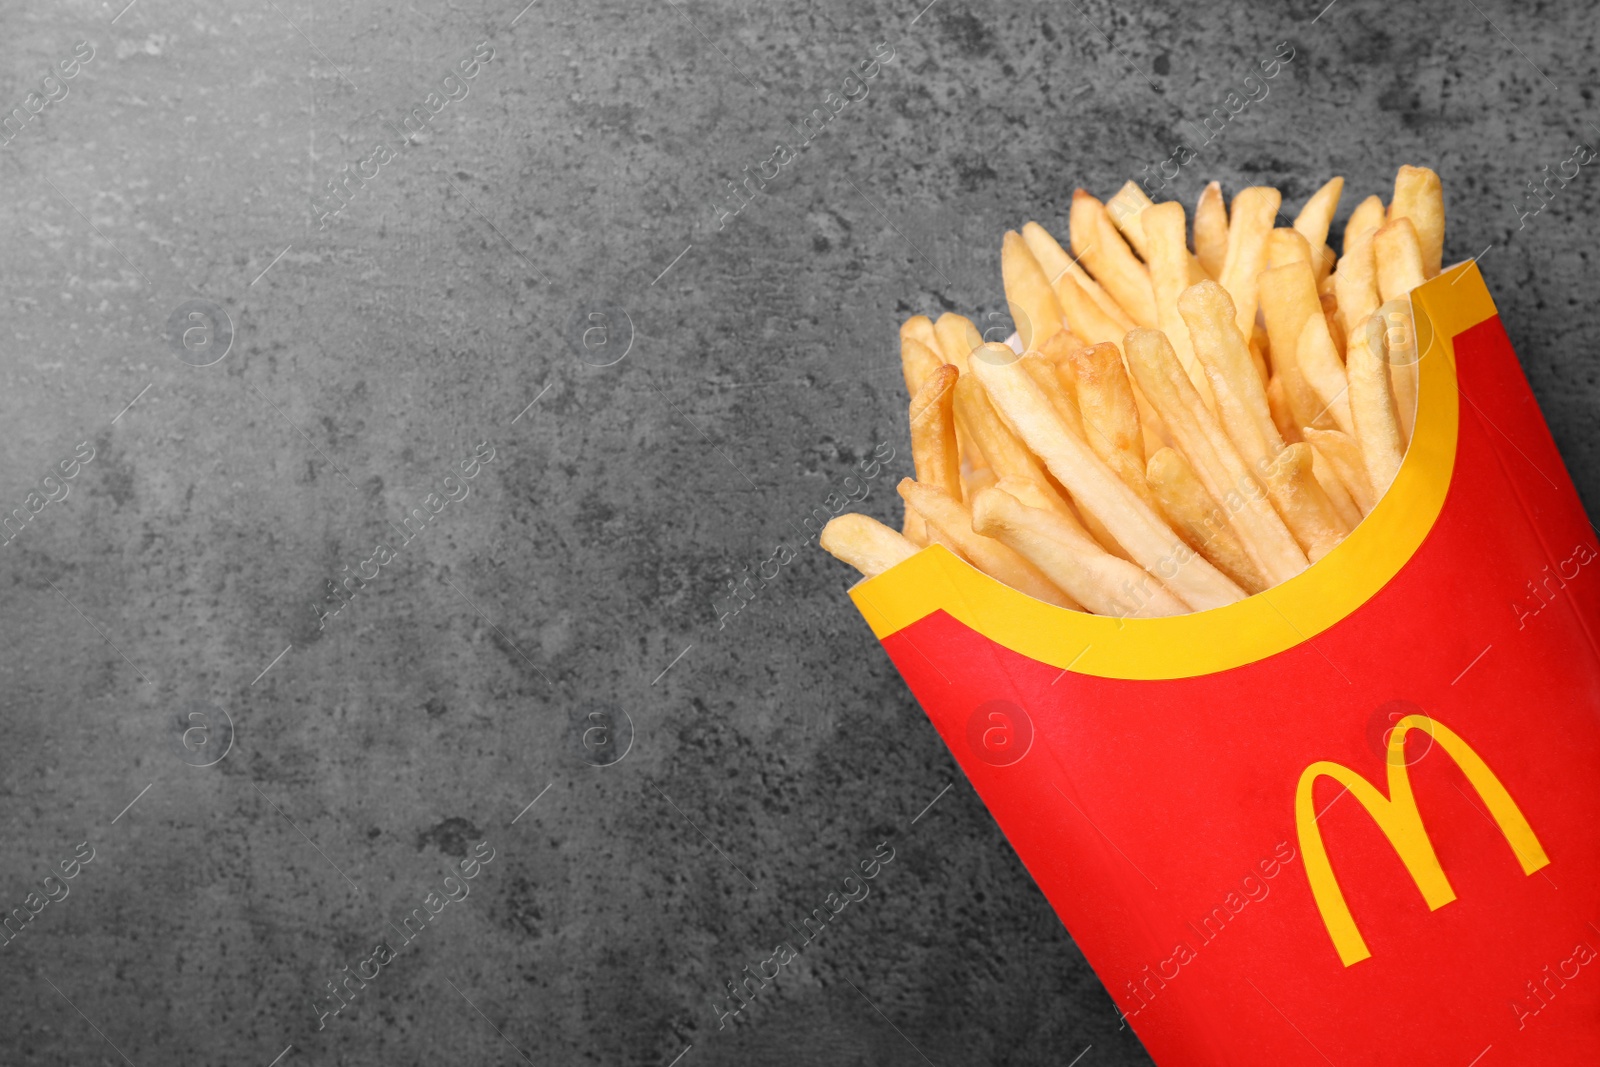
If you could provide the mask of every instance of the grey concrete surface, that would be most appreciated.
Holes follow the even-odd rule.
[[[1594,139],[1595,27],[1586,4],[1105,4],[594,2],[66,2],[0,5],[0,113],[37,111],[0,151],[0,401],[2,510],[48,501],[1,550],[0,907],[14,909],[86,841],[94,856],[0,955],[0,1062],[11,1064],[784,1064],[1135,1064],[1149,1061],[844,596],[849,575],[795,530],[879,444],[893,446],[864,509],[898,516],[892,483],[909,468],[895,330],[907,314],[955,309],[1000,325],[999,234],[1031,217],[1060,226],[1074,185],[1105,194],[1162,159],[1281,41],[1295,59],[1166,191],[1190,204],[1204,181],[1278,184],[1293,205],[1335,172],[1349,179],[1342,217],[1405,161],[1434,165],[1447,185],[1450,260],[1477,255],[1582,494],[1598,502],[1593,236],[1599,178],[1586,168],[1535,217],[1518,219],[1527,184]],[[711,1004],[883,842],[894,851],[870,889],[725,1028]],[[763,165],[831,91],[857,96],[736,216],[720,217],[728,181]],[[359,569],[416,508],[419,529],[337,615],[318,620],[326,583]],[[721,627],[712,604],[785,541],[801,550],[751,605]],[[393,960],[362,964],[431,893],[460,892]],[[378,973],[334,1016],[326,987],[348,966]],[[494,856],[467,882],[443,881],[485,841]],[[43,82],[83,41],[93,50],[69,81]],[[356,167],[341,214],[326,188]],[[845,79],[888,50],[862,92]]]

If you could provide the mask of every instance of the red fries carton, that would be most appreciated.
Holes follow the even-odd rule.
[[[1357,529],[1326,557],[1294,579],[1227,607],[1171,618],[1122,620],[1061,610],[1009,589],[936,545],[852,590],[852,597],[1009,840],[1157,1063],[1169,1066],[1593,1064],[1600,1061],[1600,593],[1596,539],[1474,263],[1450,269],[1414,292],[1420,396],[1412,442],[1393,486]]]

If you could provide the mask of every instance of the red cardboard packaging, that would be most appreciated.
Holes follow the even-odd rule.
[[[1600,1061],[1600,592],[1595,536],[1474,263],[1449,270],[1412,293],[1420,361],[1415,432],[1398,477],[1379,504],[1339,547],[1296,578],[1230,606],[1172,618],[1118,620],[1052,607],[1001,585],[937,545],[851,590],[851,596],[1018,854],[1157,1063],[1168,1066],[1593,1064]]]

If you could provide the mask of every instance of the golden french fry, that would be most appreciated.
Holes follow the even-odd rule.
[[[1063,510],[1054,502],[1059,496],[1059,489],[1042,483],[1015,478],[997,480],[991,487],[1008,493],[1027,506],[1051,512],[1069,527],[1102,551],[1109,551],[1105,546],[1103,527],[1097,526],[1102,532],[1099,536],[1084,527],[1084,517],[1073,506]],[[1119,551],[1111,553],[1125,560],[1126,556]]]
[[[1185,613],[1189,608],[1152,576],[1132,563],[1110,554],[1050,510],[1033,507],[997,487],[983,491],[974,502],[973,521],[975,530],[1006,543],[1092,612],[1119,617],[1155,617]]]
[[[1347,345],[1347,334],[1338,313],[1337,297],[1332,292],[1322,292],[1319,296],[1322,313],[1339,359],[1343,361]]]
[[[997,408],[1047,468],[1069,490],[1086,519],[1091,515],[1100,521],[1135,561],[1156,577],[1178,598],[1196,611],[1233,602],[1242,596],[1242,590],[1208,563],[1191,552],[1154,511],[1061,422],[1042,393],[1022,368],[1011,364],[1002,346],[985,346],[997,350],[984,359],[985,349],[974,354],[973,370]]]
[[[1339,356],[1319,303],[1317,311],[1307,317],[1296,344],[1294,359],[1301,375],[1314,391],[1322,409],[1330,414],[1338,428],[1348,433],[1353,432],[1345,367]]]
[[[1068,357],[1073,365],[1078,403],[1084,428],[1084,439],[1097,456],[1148,504],[1155,505],[1145,478],[1144,441],[1137,403],[1118,348],[1111,343],[1076,349]]]
[[[865,578],[871,578],[915,555],[918,549],[900,534],[872,518],[857,513],[846,513],[831,519],[823,529],[819,541],[822,548],[859,571]]]
[[[1355,503],[1346,485],[1325,455],[1312,446],[1312,463],[1313,475],[1329,499],[1346,530],[1353,530],[1361,521],[1362,513]]]
[[[1292,443],[1302,439],[1299,427],[1289,404],[1284,383],[1284,376],[1280,373],[1271,378],[1266,391],[1269,409],[1274,426],[1285,443]]]
[[[1304,263],[1311,267],[1313,261],[1310,245],[1298,231],[1289,227],[1275,228],[1269,235],[1267,245],[1266,268],[1272,269],[1294,263]]]
[[[1252,362],[1264,387],[1270,382],[1270,376],[1267,366],[1266,353],[1269,347],[1269,340],[1264,327],[1257,323],[1249,337],[1248,344]]]
[[[1038,470],[1026,448],[1011,432],[992,405],[975,369],[971,374],[959,376],[955,388],[954,404],[958,423],[967,429],[977,450],[999,477],[1034,477]],[[1021,358],[1012,353],[1008,359],[1015,360]]]
[[[1398,471],[1405,452],[1399,416],[1388,366],[1383,358],[1372,350],[1372,329],[1362,329],[1352,338],[1347,362],[1351,409],[1354,423],[1351,433],[1358,445],[1375,495],[1381,497]]]
[[[1027,353],[1020,363],[1050,401],[1065,426],[1081,440],[1087,436],[1079,406],[1074,367],[1069,354],[1086,347],[1067,331],[1061,331],[1051,337],[1046,343],[1044,352]],[[1106,549],[1118,555],[1126,554],[1109,532],[1092,514],[1080,517],[1068,510],[1067,514],[1075,525],[1086,526],[1089,534]],[[1070,494],[1045,471],[1043,488],[1053,489],[1064,500]]]
[[[1232,204],[1227,250],[1220,282],[1228,292],[1235,306],[1237,324],[1241,333],[1249,337],[1255,322],[1258,303],[1258,278],[1265,264],[1266,244],[1281,204],[1281,193],[1271,187],[1249,187],[1237,193]]]
[[[901,534],[917,548],[924,547],[931,542],[925,521],[920,514],[910,509],[904,509],[903,520]]]
[[[1368,343],[1377,351],[1381,347],[1388,370],[1399,419],[1402,447],[1410,443],[1416,412],[1419,368],[1412,308],[1409,301],[1401,301],[1396,308],[1389,311],[1379,333],[1368,334]],[[1363,326],[1363,330],[1380,330],[1378,325]]]
[[[1160,511],[1180,537],[1249,594],[1268,589],[1268,583],[1228,522],[1225,512],[1205,488],[1180,452],[1166,446],[1151,456],[1146,475]]]
[[[1404,165],[1399,168],[1395,181],[1394,194],[1387,215],[1389,222],[1405,217],[1413,223],[1419,244],[1424,279],[1440,274],[1445,223],[1441,183],[1438,174],[1429,168]]]
[[[1323,456],[1337,473],[1363,516],[1371,510],[1377,499],[1358,445],[1354,439],[1340,431],[1305,427],[1303,431],[1305,439]]]
[[[1187,327],[1178,310],[1178,298],[1189,285],[1189,254],[1186,244],[1187,225],[1182,205],[1174,200],[1147,208],[1142,215],[1147,253],[1146,257],[1156,300],[1161,330],[1168,338],[1203,403],[1215,411],[1216,401],[1205,371],[1196,357]]]
[[[1063,309],[1065,321],[1090,344],[1116,340],[1132,328],[1132,321],[1118,308],[1115,315],[1108,312],[1071,274],[1064,273],[1056,279],[1054,290]]]
[[[1146,268],[1134,255],[1112,224],[1101,202],[1080,188],[1074,192],[1070,215],[1071,242],[1074,255],[1138,325],[1152,326],[1158,322],[1153,292]]]
[[[1204,282],[1184,290],[1176,304],[1186,324],[1197,356],[1212,386],[1218,418],[1243,459],[1252,466],[1271,459],[1284,445],[1273,421],[1265,389],[1245,340],[1239,331],[1232,301],[1220,283]]]
[[[908,397],[915,397],[925,382],[944,361],[940,355],[932,322],[926,316],[917,315],[907,318],[900,328],[902,370]],[[926,544],[926,531],[920,519],[907,511],[902,528],[904,535],[919,547]]]
[[[1197,202],[1193,225],[1193,242],[1196,255],[1203,269],[1215,280],[1221,277],[1226,257],[1229,229],[1227,210],[1218,181],[1212,181],[1205,186]]]
[[[1313,474],[1313,449],[1308,443],[1300,442],[1286,447],[1267,468],[1264,479],[1275,507],[1312,563],[1318,561],[1336,546],[1349,531]]]
[[[1003,284],[1011,315],[1024,351],[1036,350],[1049,336],[1062,328],[1064,315],[1050,283],[1022,237],[1014,231],[1007,231],[1003,239],[1001,257]]]
[[[1151,455],[1160,448],[1166,446],[1169,436],[1159,415],[1130,376],[1130,387],[1135,400],[1144,447],[1145,456]]]
[[[1385,304],[1405,297],[1425,280],[1422,255],[1414,225],[1408,217],[1393,219],[1378,229],[1373,238],[1379,293]],[[1389,371],[1405,441],[1409,439],[1415,410],[1417,365],[1414,361],[1389,360]],[[1412,328],[1410,312],[1406,310],[1404,326],[1408,333]]]
[[[907,319],[900,328],[902,369],[908,397],[915,397],[926,380],[944,361],[940,356],[934,326],[926,316],[917,315]],[[907,509],[903,519],[902,533],[914,546],[923,547],[929,543],[929,535],[925,524],[920,515]]]
[[[908,318],[900,327],[900,335],[903,341],[908,337],[913,338],[930,348],[937,349],[937,343],[934,337],[934,330],[932,322],[924,315],[916,315]]]
[[[1026,446],[1015,436],[992,404],[973,362],[974,373],[960,376],[955,384],[954,401],[958,424],[965,427],[976,448],[983,456],[997,477],[1021,478],[1036,481],[1048,487],[1044,473]],[[1005,351],[1008,363],[1020,359],[1004,345],[991,345],[985,347]],[[1067,510],[1066,501],[1058,497],[1055,503],[1060,510]],[[1025,374],[1019,363],[1017,370]]]
[[[902,368],[908,396],[916,396],[925,381],[945,360],[941,359],[936,349],[914,337],[902,334],[901,347]]]
[[[985,466],[980,468],[963,468],[963,499],[967,501],[974,499],[977,493],[997,483],[998,477],[992,468]],[[958,420],[958,433],[961,426]]]
[[[1302,371],[1298,358],[1299,336],[1312,316],[1321,317],[1321,307],[1312,270],[1307,262],[1293,262],[1264,272],[1259,279],[1261,308],[1268,335],[1275,377],[1281,378],[1284,397],[1294,417],[1296,426],[1334,427],[1337,422]]]
[[[954,365],[963,374],[967,373],[967,362],[972,350],[983,343],[982,337],[974,324],[964,316],[953,313],[944,313],[934,324],[934,333],[938,343],[938,351],[943,355],[943,362]]]
[[[1340,321],[1347,339],[1353,336],[1356,330],[1380,305],[1374,249],[1375,226],[1353,233],[1347,230],[1344,255],[1340,258],[1334,275],[1336,296]]]
[[[954,404],[954,386],[960,375],[955,366],[947,364],[940,367],[930,376],[910,403],[909,414],[912,454],[917,481],[945,492],[960,501],[962,493],[959,450],[955,431]]]
[[[1027,506],[1053,512],[1067,520],[1077,529],[1083,532],[1075,511],[1060,512],[1053,498],[1056,494],[1041,483],[1032,480],[1020,478],[1004,478],[994,482],[990,488],[998,489],[1014,497]]]
[[[1136,182],[1129,180],[1119,191],[1105,202],[1107,215],[1137,255],[1148,263],[1150,259],[1143,227],[1142,212],[1154,203]]]
[[[1151,254],[1143,211],[1155,205],[1136,182],[1129,180],[1106,204],[1107,215],[1135,251],[1147,264],[1151,264]],[[1187,285],[1212,277],[1196,256],[1188,251],[1186,241],[1179,241],[1183,248],[1183,257]]]
[[[1114,323],[1114,329],[1108,339],[1118,339],[1135,325],[1132,319],[1098,283],[1062,249],[1059,243],[1040,224],[1029,222],[1023,226],[1022,235],[1030,250],[1050,281],[1065,314],[1067,323],[1077,332],[1087,338],[1102,331],[1104,322]]]
[[[1387,222],[1385,205],[1377,195],[1371,195],[1358,204],[1347,221],[1343,236],[1343,247],[1347,255],[1354,237],[1369,229],[1375,229]]]
[[[1303,571],[1309,562],[1267,498],[1261,484],[1222,429],[1215,416],[1201,404],[1163,333],[1138,329],[1127,336],[1124,347],[1129,369],[1165,422],[1175,446],[1182,451],[1209,492],[1228,509],[1230,521],[1254,562],[1274,585]]]
[[[1099,440],[1093,449],[1104,458],[1101,449],[1129,454],[1143,466],[1143,438],[1140,425],[1141,419],[1133,393],[1133,385],[1125,370],[1120,349],[1115,344],[1105,343],[1076,348],[1064,354],[1086,427],[1093,425]]]
[[[1372,239],[1380,297],[1386,303],[1404,296],[1426,279],[1417,233],[1410,219],[1403,217],[1391,221],[1378,228]]]
[[[908,478],[899,483],[898,490],[907,505],[922,514],[929,525],[955,542],[969,561],[981,571],[1021,592],[1044,602],[1074,609],[1082,607],[1035,566],[1001,541],[977,533],[973,528],[971,511],[946,493]]]
[[[1073,392],[1068,390],[1055,364],[1041,352],[1028,352],[1021,359],[1022,365],[1047,397],[1065,425],[1080,438],[1084,436],[1084,428],[1077,400]]]
[[[961,464],[963,491],[962,500],[970,500],[973,491],[971,487],[975,481],[980,482],[980,486],[991,484],[998,476],[990,470],[987,460],[957,412],[956,433]]]
[[[1063,387],[1076,396],[1076,366],[1071,357],[1075,352],[1091,346],[1088,342],[1070,330],[1062,330],[1050,338],[1037,354],[1041,356],[1057,368],[1062,374]]]
[[[984,342],[974,324],[964,316],[953,313],[945,313],[931,326],[935,339],[932,349],[936,364],[945,363],[955,366],[961,374],[966,374],[971,350]],[[960,456],[977,470],[985,469],[986,462],[973,443],[965,427],[958,420],[956,430]]]
[[[1331,251],[1327,248],[1327,236],[1342,193],[1344,182],[1343,177],[1334,177],[1313,194],[1295,218],[1294,229],[1304,236],[1309,245],[1311,260],[1319,280],[1326,275],[1333,262]]]

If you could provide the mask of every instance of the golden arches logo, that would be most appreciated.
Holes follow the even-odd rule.
[[[1301,775],[1295,797],[1296,826],[1306,873],[1319,912],[1343,964],[1348,967],[1370,956],[1334,874],[1318,824],[1313,795],[1318,778],[1326,776],[1344,785],[1384,833],[1432,911],[1456,899],[1422,822],[1411,787],[1404,749],[1405,737],[1411,729],[1421,729],[1432,738],[1434,747],[1450,756],[1475,789],[1527,876],[1550,863],[1532,828],[1499,779],[1471,747],[1457,734],[1426,715],[1414,714],[1403,717],[1392,729],[1386,750],[1388,795],[1342,764],[1326,761],[1311,764]]]

